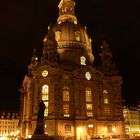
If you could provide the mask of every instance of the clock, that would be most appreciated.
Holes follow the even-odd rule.
[[[45,77],[48,75],[48,71],[47,70],[43,70],[42,72],[42,76]]]
[[[86,72],[85,75],[86,79],[89,80],[91,79],[91,73],[90,72]]]

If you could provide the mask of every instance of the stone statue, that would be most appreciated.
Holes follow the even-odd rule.
[[[36,135],[40,134],[44,134],[44,117],[45,105],[43,101],[42,100],[39,104],[39,110],[37,118],[37,124],[34,134]]]
[[[39,104],[39,111],[37,120],[43,120],[44,118],[45,105],[43,101],[42,100]]]

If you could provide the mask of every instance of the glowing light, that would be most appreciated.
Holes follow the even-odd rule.
[[[114,127],[112,127],[112,131],[115,132],[116,132],[116,128]]]
[[[38,59],[38,57],[35,57],[36,62]]]
[[[48,71],[47,70],[43,70],[42,72],[42,76],[45,77],[48,75]]]
[[[32,135],[28,135],[28,138],[32,138]]]
[[[17,136],[20,132],[18,129],[16,132],[16,134]]]
[[[92,42],[92,39],[90,37],[90,42]]]
[[[78,31],[76,31],[75,34],[76,41],[80,41],[80,32]]]
[[[104,99],[104,104],[109,104],[109,102],[107,98]]]
[[[70,115],[68,114],[64,114],[64,117],[70,117]]]
[[[86,79],[89,80],[91,79],[91,75],[90,72],[86,72],[85,75]]]
[[[86,58],[83,56],[81,56],[80,59],[81,65],[86,65]]]
[[[89,128],[93,128],[93,124],[89,124],[88,127]]]
[[[79,139],[81,140],[81,136],[83,132],[83,128],[82,127],[78,127],[80,128],[77,128],[77,132],[79,136]]]
[[[88,27],[84,26],[85,30],[87,30],[87,28]]]
[[[48,26],[48,32],[50,30],[50,26]]]
[[[13,133],[12,131],[10,134],[11,136],[15,134]]]
[[[46,36],[43,41],[44,42],[48,41],[47,40]]]
[[[77,21],[75,19],[74,24],[77,24]]]
[[[83,132],[83,128],[79,128],[79,132],[82,133]]]
[[[107,90],[103,90],[103,93],[107,94],[109,92]]]
[[[61,24],[61,21],[59,19],[58,24]]]
[[[0,140],[7,140],[7,137],[0,137]]]
[[[55,40],[57,41],[61,40],[60,39],[61,32],[60,31],[56,31],[55,34]]]

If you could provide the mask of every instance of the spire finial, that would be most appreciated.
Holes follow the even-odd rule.
[[[101,46],[101,52],[100,56],[101,56],[102,69],[105,73],[106,72],[112,73],[111,72],[116,74],[117,72],[116,68],[114,63],[112,63],[112,52],[110,51],[110,47],[107,41],[107,40],[104,39]]]
[[[48,26],[48,31],[50,31],[50,26]]]
[[[33,54],[31,59],[31,63],[36,63],[38,60],[38,58],[36,54],[36,48],[33,49]]]
[[[59,10],[59,16],[57,20],[59,24],[60,23],[66,21],[70,21],[76,23],[77,23],[77,19],[75,15],[75,7],[74,9],[75,5],[75,2],[72,0],[61,0],[58,6]]]

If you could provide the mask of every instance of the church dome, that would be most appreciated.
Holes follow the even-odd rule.
[[[88,36],[86,29],[86,27],[83,27],[77,23],[76,25],[74,22],[66,21],[59,24],[57,23],[53,28],[53,30],[55,34],[56,41],[58,42],[58,46],[62,44],[66,46],[64,47],[71,47],[71,45],[67,45],[69,42],[69,44],[74,43],[76,46],[81,48],[82,49],[91,50],[91,40]]]
[[[68,63],[70,65],[79,65],[80,63],[80,58],[83,57],[86,59],[86,64],[91,65],[93,64],[94,57],[92,53],[92,49],[91,40],[88,35],[86,29],[86,27],[84,27],[79,24],[75,15],[75,9],[74,11],[75,2],[72,0],[61,0],[58,6],[59,8],[59,16],[57,20],[57,23],[50,29],[55,35],[55,40],[56,40],[58,45],[57,47],[58,55],[59,53],[60,62],[64,63]],[[46,41],[47,39],[47,35],[46,35],[45,39]]]

